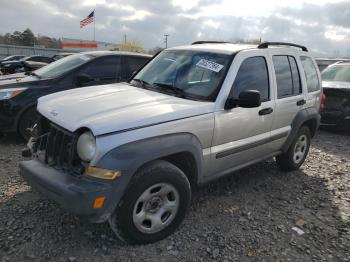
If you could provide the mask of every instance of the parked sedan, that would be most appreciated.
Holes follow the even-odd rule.
[[[24,55],[10,55],[12,56],[8,56],[4,58],[0,59],[0,66],[2,62],[15,61],[17,61],[25,57]]]
[[[45,63],[41,65],[43,66],[46,65],[54,61],[54,59],[50,57],[35,55],[36,56],[31,56],[25,57],[19,60],[10,61],[2,62],[0,66],[0,69],[3,74],[11,74],[25,71],[23,67],[26,66],[26,62],[36,62]]]
[[[325,69],[322,73],[322,79],[323,91],[326,97],[325,107],[322,113],[321,126],[326,127],[331,127],[341,129],[350,129],[350,62],[344,62],[342,63],[338,63],[331,65]]]
[[[150,55],[130,53],[126,52],[95,51],[76,54],[66,57],[35,71],[29,76],[19,79],[5,80],[0,82],[0,132],[18,132],[23,138],[28,139],[30,135],[28,128],[31,128],[37,117],[36,107],[37,99],[42,96],[52,93],[85,86],[100,85],[124,81],[128,80],[134,72],[141,68],[151,57]]]

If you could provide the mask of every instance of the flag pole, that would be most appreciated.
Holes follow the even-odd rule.
[[[94,11],[94,22],[93,35],[93,41],[96,42],[95,39],[95,22],[96,18],[95,13],[95,9]]]

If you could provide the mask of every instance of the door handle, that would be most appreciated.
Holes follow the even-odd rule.
[[[274,111],[273,110],[270,106],[269,108],[266,108],[259,111],[259,115],[265,115],[270,114]]]
[[[304,105],[306,102],[307,101],[303,99],[296,102],[297,107],[298,106]]]

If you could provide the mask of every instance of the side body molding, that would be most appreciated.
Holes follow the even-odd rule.
[[[282,148],[282,152],[286,152],[296,136],[298,131],[303,124],[309,120],[315,120],[316,122],[315,131],[318,129],[320,122],[321,117],[318,111],[314,108],[307,108],[298,112],[293,121],[291,127],[291,131],[289,135]]]

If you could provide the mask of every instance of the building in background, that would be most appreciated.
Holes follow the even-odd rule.
[[[104,42],[94,41],[90,41],[78,39],[64,38],[61,39],[62,43],[62,48],[64,49],[68,49],[72,50],[73,49],[79,51],[94,51],[101,50],[99,51],[114,50],[119,50],[120,45],[118,44]]]

